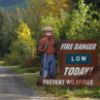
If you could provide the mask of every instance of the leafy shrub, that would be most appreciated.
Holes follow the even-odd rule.
[[[28,59],[33,57],[34,59],[36,52],[36,46],[35,48],[36,44],[35,40],[31,38],[31,33],[29,28],[26,23],[25,24],[22,20],[19,24],[18,29],[16,31],[17,35],[17,39],[11,44],[10,50],[10,54],[9,54],[6,56],[7,60],[5,61],[9,60],[7,61],[11,64],[22,64],[28,60]]]

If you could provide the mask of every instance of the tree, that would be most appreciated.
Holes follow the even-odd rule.
[[[85,0],[85,3],[88,4],[92,4],[91,8],[95,10],[96,10],[100,11],[100,0]]]
[[[5,17],[3,13],[4,12],[0,12],[0,56],[4,56],[4,55],[8,50],[9,38],[5,25],[6,24],[5,21]]]
[[[14,30],[16,26],[16,23],[14,19],[15,19],[15,18],[12,13],[9,12],[8,14],[8,11],[4,9],[0,9],[0,54],[3,58],[5,55],[5,54],[9,52],[9,47],[12,41],[15,40],[16,36],[16,32],[15,34]]]
[[[3,16],[1,12],[0,13],[0,55],[2,55],[2,45],[3,35],[2,30],[4,22],[3,23],[4,19],[3,21]]]
[[[3,21],[3,15],[0,11],[0,33],[2,30],[3,25],[4,21],[3,23],[4,19]]]
[[[17,37],[18,38],[14,41],[13,42],[10,49],[11,51],[12,52],[8,55],[7,56],[7,60],[12,64],[23,64],[30,58],[31,58],[35,57],[36,51],[36,46],[35,48],[36,44],[35,40],[31,38],[31,32],[29,28],[26,23],[25,23],[22,21],[20,21],[19,25],[16,31]]]
[[[30,4],[31,9],[29,10],[32,10],[35,14],[38,13],[38,15],[42,15],[46,16],[47,14],[47,16],[52,14],[54,16],[60,16],[60,11],[62,10],[67,11],[71,8],[71,4],[72,4],[71,0],[30,0],[30,2],[28,1],[29,6]]]
[[[40,27],[41,23],[41,18],[43,21],[43,17],[47,19],[47,17],[53,16],[51,17],[53,18],[54,17],[55,20],[57,17],[57,21],[61,16],[60,17],[62,10],[65,11],[65,12],[70,10],[71,8],[71,0],[29,0],[31,1],[27,0],[26,0],[28,4],[29,5],[27,10],[25,10],[24,20],[29,26],[32,30],[33,31],[36,33],[35,36],[36,39],[38,40],[41,35],[41,25]],[[58,31],[57,27],[56,30]],[[56,32],[57,34],[59,33],[57,32]],[[42,15],[42,19],[41,17]]]
[[[78,39],[78,38],[82,39],[84,37],[81,37],[81,33],[80,35],[79,30],[81,30],[84,26],[87,20],[90,16],[88,13],[89,9],[89,6],[85,4],[84,5],[84,0],[79,0],[78,5],[77,3],[78,7],[74,9],[73,7],[73,10],[70,12],[66,13],[66,18],[64,24],[62,26],[63,33],[65,33],[66,37],[66,38],[73,39]]]

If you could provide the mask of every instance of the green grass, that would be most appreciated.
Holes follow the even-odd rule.
[[[25,76],[24,78],[27,84],[33,88],[35,90],[37,90],[41,92],[42,93],[44,93],[44,95],[48,94],[52,94],[58,97],[60,97],[60,96],[65,98],[76,97],[83,97],[81,98],[85,97],[96,98],[100,98],[100,87],[92,87],[94,88],[85,87],[77,88],[79,87],[74,88],[70,88],[66,86],[58,87],[60,86],[37,86],[36,83],[39,78],[39,75],[32,75],[34,76],[28,75],[27,77]]]
[[[27,73],[34,73],[39,71],[40,69],[40,67],[28,67],[16,66],[17,67],[12,67],[10,70],[18,74]]]
[[[63,95],[66,97],[91,97],[100,98],[100,87],[95,87],[91,88],[87,87],[77,88],[79,87],[75,88],[61,87],[55,87],[57,86],[53,87],[51,86],[50,88],[50,85],[47,89],[47,91],[48,91],[56,95],[56,96]]]
[[[27,84],[28,85],[34,89],[32,90],[36,90],[39,91],[42,96],[45,95],[51,94],[56,96],[59,97],[60,97],[60,96],[65,98],[76,97],[89,97],[100,98],[100,87],[90,87],[92,88],[86,87],[76,87],[70,88],[66,86],[61,86],[63,87],[59,86],[37,86],[37,80],[41,79],[40,78],[39,74],[34,74],[30,75],[27,75],[23,76],[24,79]],[[13,67],[11,70],[19,74],[22,73],[32,73],[37,72],[41,69],[39,67],[29,68],[18,66],[17,67]]]

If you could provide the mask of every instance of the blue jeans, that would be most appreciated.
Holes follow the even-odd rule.
[[[56,59],[55,55],[46,55],[44,54],[42,58],[42,66],[43,64],[42,73],[43,75],[45,69],[46,71],[47,69],[47,76],[54,77],[56,73]]]

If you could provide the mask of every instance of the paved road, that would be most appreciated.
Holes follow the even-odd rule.
[[[34,90],[34,91],[25,84],[23,80],[20,76],[21,75],[17,75],[9,71],[9,67],[4,67],[0,66],[0,100],[57,100],[56,98],[50,97],[42,97],[40,96],[39,98],[39,94],[38,91]]]
[[[31,98],[38,96],[37,95],[37,93],[35,90],[33,93],[32,89],[31,89],[28,87],[26,85],[23,81],[22,79],[15,75],[15,76],[7,69],[9,68],[3,67],[0,66],[0,100],[36,100]]]
[[[39,95],[37,91],[36,90],[34,91],[26,85],[20,77],[20,76],[17,75],[12,73],[12,72],[9,71],[9,68],[5,67],[1,67],[0,65],[0,100],[59,100],[57,98],[49,97],[39,97]],[[83,98],[70,98],[70,99],[66,99],[68,100],[100,100],[100,99],[86,98],[81,99]],[[65,99],[64,98],[63,100],[67,100]],[[62,99],[59,99],[60,100],[62,100]]]

